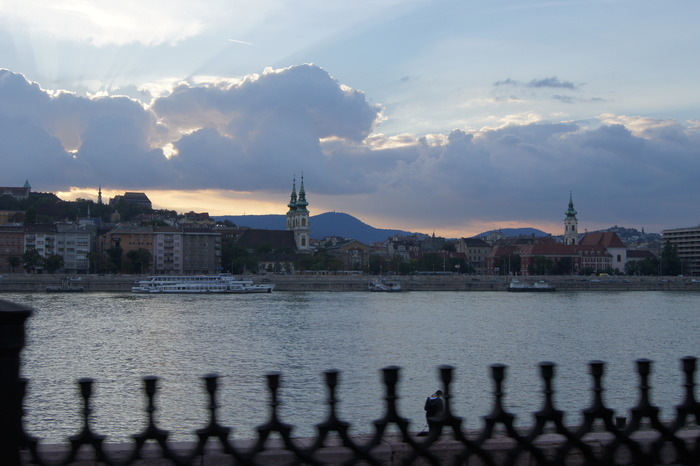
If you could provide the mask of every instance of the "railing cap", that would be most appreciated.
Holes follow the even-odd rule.
[[[32,314],[33,310],[31,307],[5,300],[0,299],[0,323],[12,323],[26,319]]]

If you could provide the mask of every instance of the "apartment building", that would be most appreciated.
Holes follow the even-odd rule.
[[[461,253],[465,255],[469,264],[474,268],[475,272],[481,274],[486,272],[487,268],[487,257],[492,250],[492,246],[482,239],[476,238],[460,238],[456,243],[456,252]]]
[[[188,274],[221,272],[221,234],[210,229],[204,228],[190,228],[186,227],[182,229],[183,231],[183,243],[182,247],[184,264],[183,268],[183,272]]]
[[[151,254],[152,260],[149,269],[144,273],[171,274],[185,274],[216,273],[221,271],[221,234],[211,229],[205,228],[173,227],[132,227],[122,226],[107,232],[100,241],[102,251],[106,252],[111,248],[118,246],[122,249],[122,257],[125,258],[130,251],[145,249]]]
[[[21,258],[24,252],[24,226],[1,225],[0,228],[0,274],[5,273],[12,273],[17,271],[10,264],[8,260],[11,257],[17,257]]]
[[[678,255],[683,265],[683,273],[686,275],[691,275],[695,276],[700,275],[700,226],[683,228],[664,230],[661,232],[662,236],[662,240],[664,244],[668,241],[672,244],[677,246],[678,251]]]
[[[89,254],[92,250],[93,238],[91,231],[84,228],[80,228],[74,225],[66,225],[58,224],[56,227],[56,254],[62,256],[64,261],[63,270],[67,273],[87,273],[89,270]]]
[[[184,270],[183,250],[184,244],[183,233],[182,229],[175,227],[159,227],[155,229],[153,236],[153,254],[154,270],[156,274],[182,274]]]
[[[44,259],[56,255],[63,258],[63,266],[62,271],[68,273],[87,273],[89,269],[89,254],[92,250],[94,234],[90,230],[71,224],[32,224],[23,226],[9,225],[0,226],[0,273],[10,273],[19,271],[11,267],[8,261],[9,257],[17,257],[21,259],[26,251],[33,249]]]

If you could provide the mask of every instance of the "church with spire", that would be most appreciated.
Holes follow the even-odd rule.
[[[310,240],[310,231],[309,212],[307,208],[308,204],[304,187],[304,179],[302,174],[298,196],[296,190],[296,178],[294,178],[292,192],[290,197],[290,201],[288,205],[289,209],[286,215],[286,229],[293,232],[296,245],[299,252],[306,252],[311,251]]]
[[[567,211],[565,213],[566,216],[564,222],[564,241],[566,245],[573,245],[577,244],[578,240],[578,224],[577,213],[574,207],[572,195],[572,192],[570,192],[570,197]]]

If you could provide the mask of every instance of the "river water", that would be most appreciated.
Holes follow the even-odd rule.
[[[369,432],[384,412],[380,369],[391,364],[401,366],[399,389],[400,414],[412,420],[411,429],[421,430],[424,425],[423,401],[438,388],[438,365],[449,364],[455,366],[452,405],[456,414],[464,417],[466,427],[479,427],[492,406],[490,364],[506,363],[505,404],[521,425],[532,425],[531,413],[541,408],[541,382],[537,365],[541,361],[556,362],[555,399],[557,407],[567,412],[566,422],[579,422],[579,412],[591,403],[588,361],[606,361],[605,402],[620,415],[627,415],[638,399],[635,359],[652,359],[652,401],[662,408],[662,417],[673,417],[673,407],[682,401],[681,357],[700,356],[700,294],[677,292],[584,292],[529,294],[497,292],[415,292],[393,293],[340,292],[277,292],[267,295],[134,295],[127,293],[36,294],[4,293],[1,298],[28,305],[36,310],[28,322],[28,342],[23,354],[22,376],[29,379],[25,420],[27,430],[47,442],[59,442],[80,431],[80,407],[76,381],[82,377],[94,377],[93,427],[111,441],[123,441],[144,428],[145,418],[141,377],[148,375],[160,376],[157,419],[160,427],[169,430],[173,439],[194,440],[193,430],[205,426],[207,401],[200,377],[211,372],[220,374],[219,422],[233,428],[233,438],[253,438],[255,427],[267,422],[269,399],[264,375],[272,370],[282,372],[281,419],[295,426],[294,435],[307,437],[326,416],[323,370],[340,369],[339,416],[353,425],[352,432]]]

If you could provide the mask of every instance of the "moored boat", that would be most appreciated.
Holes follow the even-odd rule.
[[[228,274],[221,274],[219,275],[175,276],[152,276],[147,279],[137,281],[132,288],[132,292],[137,293],[271,293],[276,285],[272,283],[255,283],[251,280],[247,279],[237,279],[233,276]]]
[[[397,292],[402,290],[401,286],[402,285],[398,282],[376,280],[369,283],[369,291],[386,292]]]
[[[72,279],[67,278],[69,277],[62,277],[59,285],[51,286],[47,286],[46,289],[47,292],[83,292],[85,287],[72,283],[80,281],[80,278]]]
[[[511,292],[550,292],[555,291],[555,287],[547,282],[543,280],[538,281],[534,282],[522,282],[518,280],[512,280],[509,285],[507,289]]]

